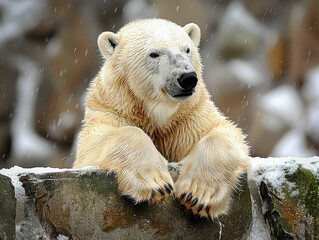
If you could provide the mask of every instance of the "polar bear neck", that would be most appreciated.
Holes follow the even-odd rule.
[[[160,127],[166,124],[174,113],[178,110],[179,104],[180,103],[169,104],[171,103],[158,102],[160,103],[148,103],[146,107],[147,109],[147,116],[151,119],[153,123]]]

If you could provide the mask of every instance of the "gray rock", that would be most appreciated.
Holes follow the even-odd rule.
[[[14,195],[14,188],[7,177],[0,175],[0,224],[0,239],[23,239],[59,239],[63,236],[73,239],[266,239],[305,239],[318,240],[319,232],[319,158],[289,158],[251,158],[251,170],[249,174],[249,188],[246,177],[242,178],[237,192],[233,195],[232,207],[227,216],[223,216],[216,220],[196,219],[190,215],[173,199],[153,205],[135,205],[120,196],[115,175],[111,174],[104,170],[94,169],[79,169],[81,170],[44,168],[25,169],[17,167],[8,170],[3,168],[0,173],[10,176],[16,188],[17,204]],[[178,178],[179,164],[170,164],[169,169],[174,181]]]
[[[302,160],[290,158],[277,160],[276,164],[272,166],[268,163],[275,159],[268,158],[263,162],[267,163],[254,170],[257,170],[255,174],[259,175],[260,184],[259,185],[260,194],[263,205],[263,214],[269,227],[272,236],[276,239],[319,239],[319,170],[319,158],[311,158]]]
[[[9,177],[0,174],[0,200],[1,198],[0,205],[0,239],[3,240],[8,240],[15,239],[15,216],[16,202],[14,188]]]
[[[235,58],[245,58],[254,54],[262,44],[262,34],[261,29],[264,27],[256,21],[249,13],[240,2],[234,2],[229,4],[221,21],[217,35],[217,39],[216,39],[218,48],[217,50],[220,57],[225,60],[229,60]]]
[[[187,214],[176,201],[172,199],[153,205],[136,206],[119,195],[115,176],[102,170],[72,171],[43,174],[24,174],[20,179],[23,183],[27,196],[35,200],[36,208],[36,214],[43,225],[49,232],[51,238],[55,238],[60,234],[73,239],[246,239],[250,231],[252,220],[250,194],[246,179],[242,179],[240,190],[234,195],[232,207],[228,216],[224,216],[218,220],[195,219]]]

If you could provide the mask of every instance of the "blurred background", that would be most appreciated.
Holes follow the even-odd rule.
[[[74,139],[80,127],[84,109],[84,95],[89,83],[98,71],[102,61],[96,42],[98,35],[103,31],[116,31],[125,24],[135,19],[159,17],[171,20],[182,26],[190,22],[195,22],[200,26],[202,33],[200,48],[204,70],[204,79],[215,103],[221,111],[243,129],[251,146],[251,155],[263,157],[272,156],[295,156],[304,157],[318,155],[319,149],[319,0],[280,0],[248,0],[238,1],[216,0],[103,0],[0,0],[0,168],[18,165],[25,167],[40,166],[63,167],[71,167],[74,159]]]

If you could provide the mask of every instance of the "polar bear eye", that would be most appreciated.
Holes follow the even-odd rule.
[[[159,54],[154,52],[152,52],[152,54],[151,52],[149,56],[152,58],[156,58],[159,57]]]
[[[190,53],[190,48],[188,47],[186,51],[187,54]]]

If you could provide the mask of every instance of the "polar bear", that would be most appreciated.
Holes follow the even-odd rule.
[[[98,38],[98,45],[105,61],[100,71],[90,85],[88,91],[85,118],[77,140],[77,154],[74,167],[79,168],[90,165],[116,172],[121,193],[130,196],[136,203],[143,202],[155,203],[173,195],[194,214],[204,217],[215,218],[227,212],[232,193],[240,176],[249,166],[248,158],[249,150],[241,130],[223,116],[213,104],[202,80],[202,68],[198,48],[200,41],[200,29],[196,24],[190,23],[183,27],[164,19],[149,19],[135,21],[124,26],[117,33],[103,32]],[[180,175],[174,184],[168,170],[168,161],[180,163]]]

